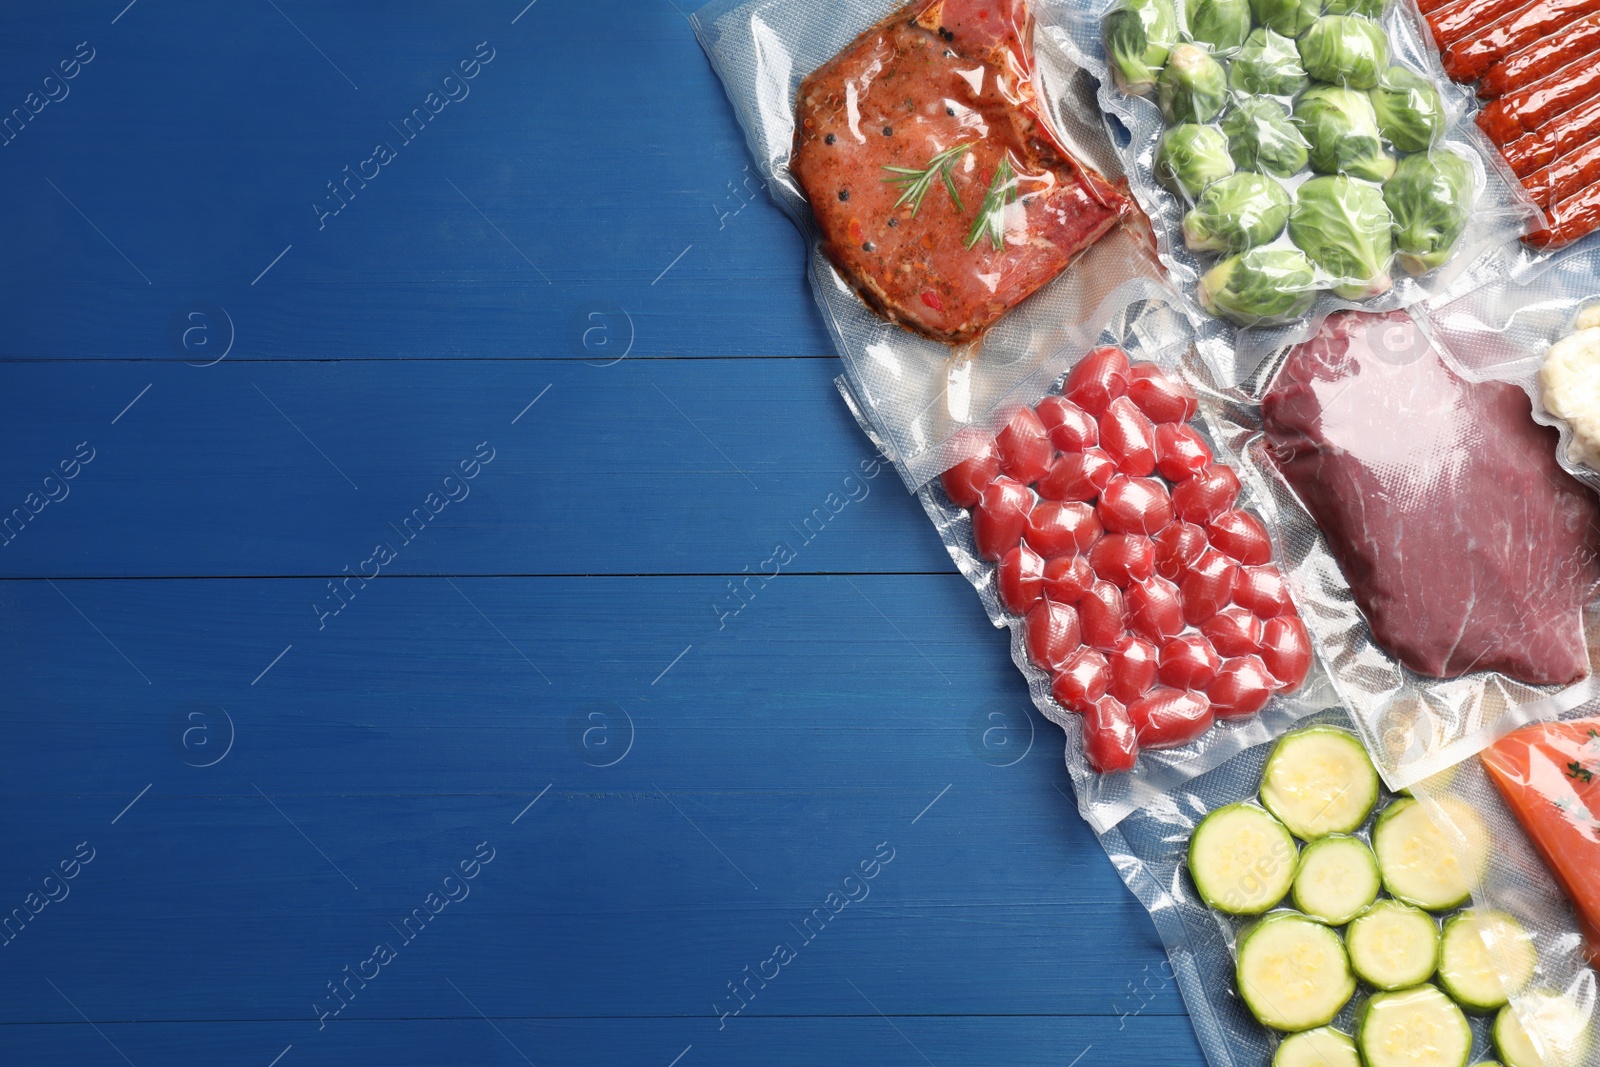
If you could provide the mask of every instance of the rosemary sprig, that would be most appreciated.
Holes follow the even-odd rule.
[[[912,216],[915,216],[925,195],[936,176],[941,178],[958,210],[965,211],[952,178],[952,170],[956,161],[972,147],[972,143],[963,143],[944,150],[933,156],[925,168],[919,169],[885,165],[882,169],[892,172],[892,176],[883,178],[882,181],[902,186],[903,191],[893,208],[898,208],[908,202],[912,204]]]
[[[969,251],[987,234],[996,249],[1004,248],[1004,210],[1016,197],[1016,185],[1015,174],[1007,155],[1002,154],[990,183],[983,202],[967,236],[965,246]]]

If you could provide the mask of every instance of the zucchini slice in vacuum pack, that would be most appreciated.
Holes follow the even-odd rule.
[[[1467,902],[1473,884],[1481,878],[1487,866],[1489,833],[1480,816],[1466,804],[1453,796],[1442,796],[1437,801],[1447,819],[1465,839],[1464,847],[1458,843],[1457,833],[1437,823],[1425,804],[1409,797],[1395,801],[1379,816],[1372,833],[1373,847],[1385,888],[1396,898],[1431,911],[1449,911]]]
[[[1330,726],[1316,725],[1294,731],[1281,738],[1264,768],[1261,795],[1263,804],[1296,836],[1307,842],[1334,833],[1349,833],[1361,827],[1379,798],[1379,780],[1376,770],[1359,740],[1347,731]]]
[[[1190,874],[1203,900],[1217,910],[1236,915],[1253,915],[1263,913],[1283,900],[1291,886],[1297,859],[1296,845],[1288,830],[1265,810],[1251,803],[1237,803],[1214,810],[1201,821],[1191,836],[1188,854]]]
[[[1588,1052],[1591,1036],[1590,1021],[1583,1009],[1572,997],[1564,993],[1540,990],[1521,996],[1516,1004],[1509,1004],[1499,1010],[1493,1026],[1494,1041],[1505,1067],[1576,1067]]]
[[[1472,1029],[1460,1008],[1435,986],[1426,984],[1404,990],[1374,994],[1363,1007],[1358,1025],[1357,1041],[1366,1067],[1467,1067],[1473,1041]]]
[[[1377,899],[1381,886],[1377,862],[1369,846],[1359,838],[1346,835],[1331,835],[1312,842],[1303,849],[1294,875],[1292,894],[1294,905],[1304,913],[1337,926],[1347,924]]]
[[[1280,1044],[1271,1062],[1271,1067],[1362,1067],[1354,1040],[1349,1036],[1329,1026],[1287,1035]]]
[[[1356,984],[1345,949],[1335,929],[1294,912],[1279,912],[1262,919],[1243,935],[1237,948],[1237,984],[1242,1000],[1261,1024],[1280,1031],[1293,1032],[1327,1026],[1355,993]]]
[[[1442,988],[1468,1010],[1493,1011],[1507,1004],[1508,991],[1519,992],[1532,980],[1537,960],[1536,950],[1527,932],[1515,918],[1501,911],[1469,909],[1447,920],[1442,935],[1439,978]]]
[[[1383,900],[1373,905],[1351,923],[1346,933],[1347,949],[1356,974],[1379,990],[1398,990],[1420,985],[1434,974],[1439,956],[1439,930],[1433,917],[1426,912],[1395,900]]]

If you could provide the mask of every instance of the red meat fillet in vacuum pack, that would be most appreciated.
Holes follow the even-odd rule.
[[[885,318],[936,341],[955,344],[973,339],[1009,309],[1055,277],[1129,211],[1131,202],[1123,192],[1067,152],[1039,110],[1031,45],[1033,21],[1023,0],[918,0],[869,29],[800,84],[791,168],[811,204],[826,256],[868,305]]]
[[[1293,349],[1263,401],[1263,423],[1272,458],[1324,534],[1378,645],[1419,674],[1448,679],[1472,671],[1497,671],[1528,684],[1567,684],[1587,675],[1590,664],[1580,613],[1600,579],[1600,511],[1591,492],[1557,466],[1557,432],[1532,422],[1529,397],[1514,385],[1492,381],[1471,384],[1449,368],[1406,314],[1343,313],[1329,318],[1318,335]]]

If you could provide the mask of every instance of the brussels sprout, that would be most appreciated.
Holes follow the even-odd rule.
[[[1189,13],[1189,34],[1195,41],[1212,46],[1215,50],[1226,51],[1236,49],[1243,45],[1251,31],[1252,19],[1249,0],[1196,0]]]
[[[1241,327],[1280,322],[1298,317],[1308,310],[1316,294],[1313,267],[1303,253],[1292,249],[1257,248],[1221,261],[1202,277],[1198,286],[1198,297],[1203,307],[1212,315],[1226,318]]]
[[[1316,86],[1304,93],[1296,102],[1292,121],[1311,147],[1309,157],[1312,168],[1322,174],[1344,174],[1377,182],[1386,181],[1394,171],[1395,161],[1384,149],[1372,104],[1366,94],[1338,86]]]
[[[1227,99],[1226,75],[1221,65],[1204,47],[1191,44],[1180,44],[1172,49],[1167,62],[1158,79],[1158,98],[1163,115],[1169,124],[1210,122],[1223,110]]]
[[[1210,183],[1233,173],[1235,168],[1229,153],[1226,138],[1215,128],[1191,124],[1175,126],[1164,134],[1157,149],[1153,169],[1157,180],[1174,193],[1192,200]]]
[[[1408,274],[1419,276],[1444,264],[1469,222],[1475,181],[1471,165],[1461,156],[1444,148],[1408,156],[1400,162],[1394,175],[1383,187],[1383,198],[1394,218],[1394,234],[1401,266]]]
[[[1376,20],[1382,18],[1387,12],[1390,6],[1388,0],[1328,0],[1323,9],[1324,15],[1353,15],[1362,16]]]
[[[1243,172],[1215,181],[1203,191],[1196,205],[1183,219],[1183,232],[1186,246],[1192,251],[1241,252],[1274,240],[1283,230],[1287,222],[1292,202],[1289,195],[1278,182],[1259,174]]]
[[[1269,97],[1242,100],[1222,121],[1221,128],[1228,140],[1229,151],[1235,164],[1242,170],[1254,170],[1286,178],[1300,172],[1307,164],[1309,147],[1282,105]]]
[[[1321,268],[1335,278],[1334,292],[1347,299],[1358,300],[1379,295],[1393,287],[1388,268],[1394,253],[1393,236],[1394,221],[1380,189],[1339,175],[1309,179],[1299,187],[1288,225],[1290,240]]]
[[[1229,72],[1229,86],[1238,92],[1254,95],[1293,96],[1306,87],[1307,77],[1294,42],[1270,29],[1262,28],[1253,31],[1232,60]]]
[[[1373,89],[1379,82],[1380,76],[1389,65],[1389,44],[1383,28],[1370,19],[1346,15],[1331,15],[1317,19],[1297,42],[1303,67],[1312,78],[1332,84],[1341,84],[1360,90]]]
[[[1105,16],[1102,26],[1104,45],[1114,80],[1124,92],[1139,95],[1147,93],[1154,87],[1157,76],[1179,38],[1177,16],[1170,0],[1124,0]]]
[[[1308,29],[1321,13],[1323,0],[1250,0],[1255,22],[1289,38],[1297,38]]]
[[[1446,120],[1443,101],[1436,87],[1426,79],[1403,67],[1392,67],[1383,75],[1378,86],[1369,93],[1380,130],[1396,149],[1402,152],[1421,152],[1435,144],[1443,135]]]

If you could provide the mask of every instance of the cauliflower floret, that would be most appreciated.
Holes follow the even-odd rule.
[[[1572,460],[1600,471],[1600,305],[1584,312],[1584,318],[1594,318],[1598,325],[1585,328],[1557,342],[1546,354],[1540,376],[1543,405],[1550,414],[1567,422],[1572,431],[1568,453]]]
[[[1579,315],[1576,325],[1576,329],[1581,330],[1600,328],[1600,301],[1585,308]]]

